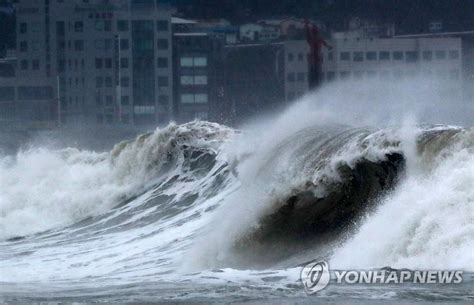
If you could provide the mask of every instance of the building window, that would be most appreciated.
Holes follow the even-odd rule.
[[[403,60],[403,52],[401,51],[396,51],[394,52],[393,53],[393,59],[396,60]]]
[[[194,81],[193,76],[185,75],[180,77],[180,81],[181,85],[193,85],[194,83]]]
[[[28,61],[26,60],[21,60],[20,65],[21,70],[27,70],[28,68]]]
[[[373,51],[369,51],[371,52],[367,52],[366,55],[366,59],[371,61],[376,60],[377,60],[377,53]]]
[[[335,73],[334,71],[331,71],[327,72],[327,80],[330,81],[331,81],[335,79]]]
[[[96,77],[96,88],[102,88],[103,86],[103,78],[101,77]]]
[[[111,69],[112,67],[112,58],[105,58],[104,63],[105,61],[105,68],[107,69]]]
[[[105,20],[104,23],[104,31],[110,32],[112,29],[112,21],[110,20]]]
[[[157,48],[160,50],[167,50],[168,48],[169,42],[168,44],[168,39],[158,39],[157,42]]]
[[[156,23],[157,31],[168,31],[169,26],[168,25],[168,21],[166,20],[158,20]]]
[[[130,81],[129,77],[123,76],[125,77],[121,77],[121,86],[124,87],[129,87],[130,83]]]
[[[74,43],[74,47],[75,51],[83,51],[84,49],[84,41],[82,40],[75,40]]]
[[[59,60],[58,63],[58,72],[65,72],[65,60]]]
[[[195,98],[195,103],[207,103],[208,101],[208,94],[202,93],[204,94],[195,94],[194,100]]]
[[[96,58],[95,61],[95,68],[98,69],[102,69],[103,65],[103,61],[102,58]]]
[[[96,105],[98,106],[102,106],[102,96],[99,94],[97,94],[96,97]]]
[[[168,58],[164,57],[159,57],[157,60],[157,67],[160,68],[167,68],[168,66]]]
[[[129,30],[129,22],[126,20],[118,20],[117,23],[117,30],[123,32],[124,32]]]
[[[198,75],[194,76],[194,84],[197,85],[207,85],[208,83],[208,79],[206,75]]]
[[[292,53],[288,53],[288,60],[289,62],[293,62],[294,58],[294,55]]]
[[[98,31],[103,31],[104,29],[104,21],[102,20],[96,20],[94,26],[95,30]]]
[[[113,106],[113,97],[111,95],[107,95],[106,98],[106,106]],[[107,78],[106,79],[107,81]]]
[[[97,114],[97,123],[99,124],[103,124],[104,120],[103,118],[103,114]]]
[[[155,112],[155,107],[153,106],[135,106],[134,109],[134,113],[137,114],[154,114]]]
[[[446,59],[446,51],[442,50],[439,50],[435,52],[436,58],[437,59],[441,59],[439,60]]]
[[[182,57],[180,60],[180,65],[183,67],[206,67],[207,65],[207,58],[205,57]]]
[[[408,51],[405,53],[406,59],[406,61],[409,62],[414,62],[418,61],[418,52],[414,51]]]
[[[27,32],[27,23],[20,23],[20,27],[18,28],[21,30],[19,30],[21,34],[26,34]]]
[[[358,62],[362,62],[364,58],[363,57],[363,52],[353,52],[353,61]]]
[[[333,52],[328,52],[327,57],[328,61],[333,61]]]
[[[457,50],[450,50],[449,53],[449,58],[452,59],[458,59],[459,57],[459,51]]]
[[[306,81],[305,80],[305,73],[303,72],[299,72],[301,73],[297,73],[297,81],[302,82]]]
[[[83,30],[84,26],[82,21],[76,21],[74,24],[74,28],[75,32],[83,32]]]
[[[433,58],[433,52],[431,51],[423,51],[422,54],[423,60],[427,61],[431,61]]]
[[[64,38],[65,34],[65,22],[61,21],[57,21],[59,22],[56,22],[56,35],[59,37]],[[38,31],[39,33],[39,30]]]
[[[20,44],[20,52],[27,52],[28,50],[28,43],[25,41],[21,41]]]
[[[382,60],[390,60],[390,52],[386,51],[382,51],[380,52],[379,53],[379,59]]]
[[[180,81],[181,85],[207,85],[208,83],[208,81],[207,76],[203,75],[199,75],[193,76],[190,75],[180,76]]]
[[[350,60],[350,53],[348,52],[341,52],[340,55],[340,60],[342,61],[346,61]]]
[[[304,61],[304,54],[302,53],[298,53],[298,61]]]
[[[32,61],[32,70],[39,70],[40,66],[40,61],[39,59],[35,59],[33,60]]]
[[[205,57],[181,57],[180,60],[180,66],[183,67],[203,67],[207,66],[207,58]]]
[[[124,51],[127,50],[129,50],[129,40],[127,39],[121,39],[120,42],[120,49]]]
[[[125,69],[129,68],[129,59],[127,58],[121,58],[120,61],[120,67]]]
[[[288,81],[290,82],[294,82],[295,80],[295,73],[288,73],[287,78]]]
[[[193,58],[191,57],[181,57],[180,60],[180,66],[183,67],[193,67]]]
[[[105,80],[105,86],[110,88],[111,86],[112,88],[113,84],[112,77],[106,77]]]
[[[194,103],[194,95],[192,94],[181,94],[181,103],[185,103],[183,104],[190,103]]]
[[[158,79],[158,86],[161,87],[168,87],[169,85],[169,81],[168,77],[164,76],[159,76]]]
[[[125,95],[121,97],[121,105],[124,106],[128,106],[130,103],[130,99],[128,95]]]
[[[194,66],[197,67],[206,67],[207,65],[207,58],[205,57],[194,57]]]
[[[136,41],[137,49],[137,50],[146,51],[144,50],[151,51],[153,50],[153,40],[149,39],[151,40],[145,39],[140,40]]]

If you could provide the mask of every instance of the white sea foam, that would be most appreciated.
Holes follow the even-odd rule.
[[[436,87],[419,82],[394,84],[386,87],[380,83],[332,85],[302,99],[278,116],[245,125],[237,135],[229,128],[215,124],[196,122],[180,126],[172,125],[127,144],[119,144],[112,152],[103,154],[72,149],[58,150],[34,148],[12,157],[3,157],[0,162],[0,240],[0,282],[59,281],[96,285],[106,280],[119,284],[159,280],[180,281],[181,266],[199,269],[225,268],[219,277],[207,270],[200,274],[217,277],[217,282],[236,277],[245,281],[253,271],[236,271],[225,266],[232,258],[232,246],[239,237],[258,226],[261,216],[275,209],[281,199],[308,183],[322,187],[318,190],[324,193],[324,184],[338,179],[336,168],[341,164],[354,165],[361,157],[374,161],[383,160],[390,151],[403,153],[407,162],[407,173],[396,188],[366,220],[352,238],[335,250],[330,263],[336,266],[368,267],[385,265],[414,268],[460,268],[472,270],[473,226],[473,131],[464,131],[457,141],[442,140],[421,151],[418,140],[427,132],[463,129],[445,125],[427,128],[416,124],[422,122],[473,124],[443,119],[444,102]],[[217,161],[198,175],[183,168],[185,146],[213,152]],[[9,242],[5,238],[41,232],[50,228],[53,232]],[[96,217],[75,225],[61,229],[89,216]],[[112,208],[127,199],[132,201],[117,208]],[[189,280],[200,281],[199,277],[187,276]],[[297,273],[291,268],[292,282]],[[285,270],[273,271],[277,274],[286,274]]]

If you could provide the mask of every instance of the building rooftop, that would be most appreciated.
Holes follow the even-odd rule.
[[[201,32],[194,32],[190,33],[175,33],[172,35],[177,36],[207,36],[208,34],[209,33]]]
[[[185,19],[177,17],[172,17],[171,21],[173,25],[174,24],[196,24],[197,22],[193,20]]]
[[[394,38],[408,38],[427,37],[447,36],[455,36],[470,35],[474,35],[474,31],[457,31],[453,32],[443,32],[431,33],[415,34],[411,34],[395,35]]]

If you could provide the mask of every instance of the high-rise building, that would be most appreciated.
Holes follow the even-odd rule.
[[[165,1],[145,0],[20,0],[16,2],[17,18],[18,77],[46,83],[39,88],[25,92],[34,97],[43,96],[53,100],[58,98],[57,107],[48,107],[55,113],[60,124],[104,124],[113,125],[120,124],[149,125],[166,124],[170,119],[173,111],[172,92],[173,81],[172,76],[171,15],[172,9]]]

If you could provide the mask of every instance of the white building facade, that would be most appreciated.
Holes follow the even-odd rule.
[[[328,41],[332,48],[323,48],[322,76],[323,84],[333,81],[350,80],[357,81],[372,80],[376,79],[391,82],[411,78],[420,77],[445,81],[450,86],[452,94],[462,95],[463,77],[462,44],[460,38],[452,37],[407,38],[360,38],[355,35],[335,35],[334,39]],[[309,47],[306,41],[285,41],[285,88],[286,100],[290,101],[304,94],[308,89],[308,67],[307,58],[309,51]]]
[[[324,81],[341,80],[357,80],[378,78],[382,80],[399,80],[405,78],[421,76],[440,79],[450,80],[461,83],[462,75],[462,50],[461,39],[457,38],[379,38],[368,39],[334,37],[329,43],[334,47],[330,50],[324,49],[323,76]]]

